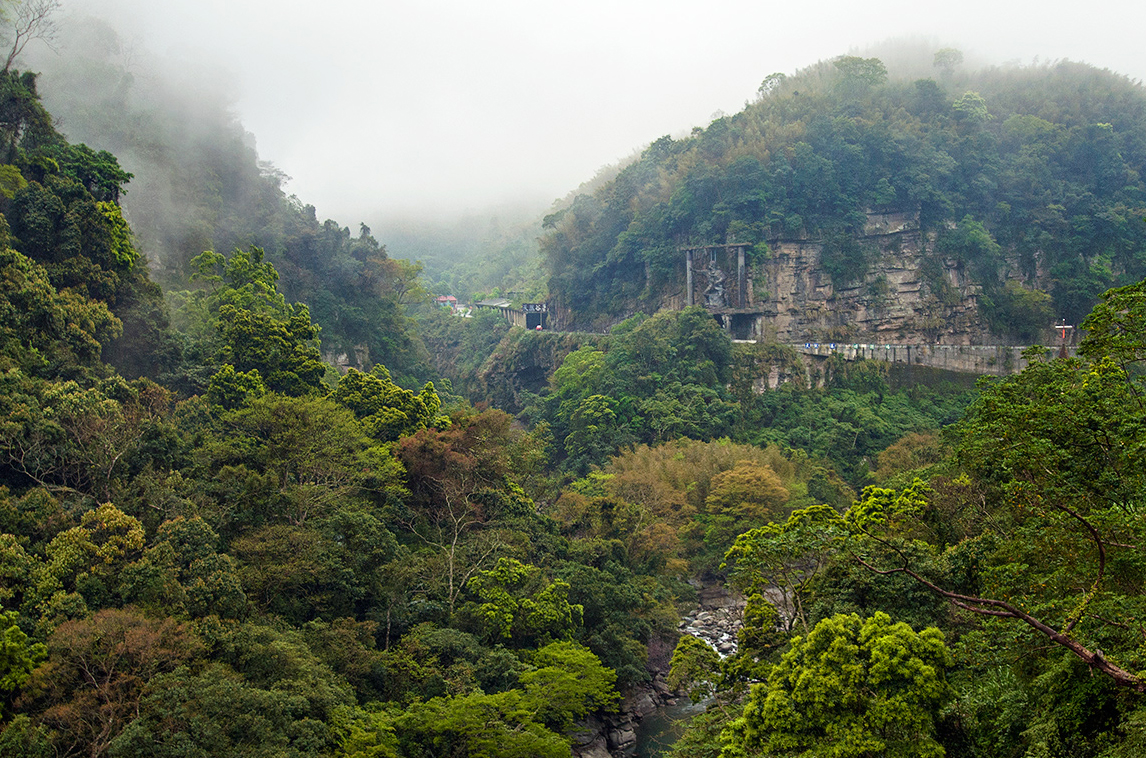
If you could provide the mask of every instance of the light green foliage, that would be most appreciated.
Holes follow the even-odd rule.
[[[266,394],[267,389],[257,368],[246,372],[239,372],[230,364],[226,364],[212,376],[207,389],[207,398],[210,403],[226,410],[235,410]]]
[[[1146,280],[1134,284],[1110,290],[1102,295],[1100,302],[1081,325],[1087,332],[1079,352],[1094,362],[1107,356],[1122,367],[1137,383],[1141,382],[1142,373],[1136,365],[1146,359],[1146,329],[1142,328],[1146,321]]]
[[[344,707],[335,711],[331,724],[337,735],[338,747],[334,755],[338,758],[399,758],[398,745],[393,722],[396,714],[383,711]]]
[[[621,440],[625,439],[623,433],[617,429],[617,415],[614,409],[616,401],[606,395],[591,395],[580,402],[569,418],[570,433],[565,437],[564,444],[566,453],[573,459],[588,460],[600,460],[618,448]]]
[[[138,520],[125,514],[109,502],[83,514],[80,525],[59,533],[45,548],[45,560],[36,573],[36,595],[40,598],[39,611],[46,616],[65,608],[68,594],[77,593],[97,605],[108,601],[118,585],[121,572],[127,564],[141,557],[144,545],[144,530]]]
[[[418,394],[394,384],[387,368],[378,363],[368,374],[352,368],[341,379],[330,398],[350,409],[361,422],[368,434],[381,441],[393,441],[430,427],[445,428],[449,423],[449,418],[438,414],[442,403],[432,383],[427,383]]]
[[[134,245],[130,228],[123,216],[119,205],[113,202],[97,202],[97,207],[106,220],[111,239],[111,254],[119,265],[125,268],[132,268],[139,258],[139,254]]]
[[[529,707],[536,703],[524,703],[519,690],[493,695],[474,694],[455,698],[435,698],[424,703],[416,703],[394,719],[394,727],[399,736],[399,743],[410,747],[399,754],[406,758],[425,755],[454,755],[478,758],[567,758],[570,744],[566,740],[533,720]]]
[[[0,252],[0,365],[19,368],[28,373],[53,373],[98,365],[103,345],[121,333],[122,325],[104,303],[91,300],[73,291],[58,292],[52,285],[44,268],[18,252],[3,248]]]
[[[904,522],[919,515],[927,503],[928,488],[917,478],[910,486],[900,491],[872,486],[865,488],[861,496],[845,514],[844,521],[853,532],[880,535],[889,534],[894,535],[902,533],[904,529]]]
[[[170,393],[145,379],[129,384],[117,376],[87,387],[73,381],[46,382],[25,377],[14,369],[0,375],[0,384],[6,391],[0,395],[0,407],[8,412],[2,424],[7,434],[0,436],[0,449],[7,453],[9,466],[39,485],[57,491],[83,493],[100,500],[110,500],[115,494],[129,456],[139,452],[144,436],[154,429],[152,425],[165,410],[170,400]]]
[[[767,683],[754,686],[742,715],[724,730],[722,758],[765,754],[781,756],[852,756],[863,758],[878,756],[926,757],[946,755],[934,738],[934,722],[940,708],[951,696],[944,674],[951,661],[941,631],[932,627],[916,634],[907,624],[893,623],[885,613],[863,620],[854,614],[823,619],[806,637],[796,637],[778,665],[770,673]]]
[[[203,288],[192,292],[172,293],[171,300],[175,307],[175,323],[195,340],[194,352],[211,356],[217,362],[231,365],[237,375],[248,375],[240,384],[250,384],[250,371],[257,371],[267,390],[296,396],[324,391],[323,379],[327,370],[318,348],[319,326],[311,321],[309,308],[303,304],[288,304],[284,295],[277,289],[278,273],[259,247],[252,246],[246,250],[236,249],[229,258],[213,251],[204,252],[192,261],[198,272],[192,278],[203,283]],[[237,381],[225,373],[215,385],[221,400],[234,403],[238,398],[232,396],[238,387],[223,387]],[[194,391],[208,389],[202,379],[192,379]]]
[[[518,646],[529,641],[567,639],[581,626],[583,606],[569,603],[569,584],[559,579],[549,583],[543,580],[538,569],[510,558],[501,558],[491,570],[479,572],[469,580],[466,588],[480,600],[472,610],[489,641],[511,641]]]
[[[976,125],[985,123],[992,118],[984,98],[977,92],[968,91],[952,104],[952,108],[958,117],[965,122]]]
[[[685,689],[692,702],[702,702],[715,694],[720,675],[720,658],[718,653],[707,643],[689,634],[683,634],[679,640],[673,653],[667,682],[674,690]]]
[[[202,295],[210,311],[217,312],[223,305],[231,305],[241,309],[270,314],[279,317],[288,317],[290,313],[285,297],[277,288],[279,274],[272,264],[264,259],[264,250],[253,245],[245,250],[236,248],[229,258],[220,253],[208,250],[190,261],[195,272],[191,277],[192,281],[202,281],[208,288]]]
[[[572,642],[550,643],[531,656],[532,668],[521,675],[521,687],[494,694],[473,693],[451,697],[436,697],[424,702],[415,702],[401,712],[395,709],[338,713],[337,721],[342,738],[339,756],[371,756],[415,758],[425,755],[469,756],[487,758],[556,758],[569,755],[569,742],[558,733],[590,712],[612,706],[619,697],[613,688],[616,675],[588,651]]]
[[[806,609],[807,595],[817,575],[831,560],[844,533],[840,526],[840,517],[829,505],[819,505],[796,511],[783,523],[773,523],[745,532],[738,537],[725,556],[730,582],[747,595],[753,596],[773,586],[782,600],[779,610],[787,621],[789,630],[798,622],[808,631],[809,621]]]
[[[17,167],[12,165],[0,165],[0,194],[10,200],[14,197],[15,193],[26,186],[27,182]]]
[[[602,664],[599,658],[586,648],[574,642],[560,641],[551,643],[537,650],[529,659],[535,668],[520,675],[520,682],[525,692],[523,699],[546,725],[555,730],[566,730],[574,722],[597,710],[610,710],[621,698],[615,690],[616,673]]]
[[[41,643],[29,643],[28,636],[17,626],[18,614],[14,611],[0,611],[0,716],[6,716],[6,705],[29,677],[35,666],[47,656],[47,647]]]
[[[0,605],[12,607],[20,607],[29,588],[28,577],[32,575],[37,565],[36,559],[27,552],[14,535],[0,532]]]
[[[1141,540],[1141,522],[1135,511],[1143,490],[1143,429],[1137,388],[1113,357],[1090,364],[1069,360],[1032,364],[1025,372],[987,389],[960,426],[959,458],[976,478],[1000,488],[985,506],[992,520],[980,540],[989,557],[981,558],[983,594],[1007,601],[1057,628],[1071,629],[1077,655],[1100,645],[1108,659],[1121,658],[1122,665],[1141,666],[1139,644],[1102,619],[1139,614],[1143,566],[1135,551],[1123,547]]]

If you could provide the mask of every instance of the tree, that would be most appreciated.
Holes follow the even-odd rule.
[[[139,702],[146,686],[159,674],[175,670],[183,662],[197,655],[203,649],[187,627],[171,619],[156,621],[148,619],[132,609],[107,609],[94,614],[91,618],[64,622],[54,631],[48,641],[49,662],[38,667],[27,684],[20,703],[36,702],[46,707],[39,720],[56,730],[57,750],[64,754],[82,752],[97,758],[106,755],[111,742],[138,713]]]
[[[1137,385],[1142,382],[1142,373],[1138,364],[1146,359],[1146,329],[1142,328],[1146,321],[1146,279],[1135,284],[1109,290],[1101,296],[1100,301],[1082,324],[1087,336],[1080,347],[1080,354],[1093,361],[1108,357],[1117,363]]]
[[[762,99],[783,85],[787,77],[784,73],[775,72],[765,77],[758,89],[757,94],[759,99]]]
[[[21,54],[28,43],[35,39],[41,40],[50,45],[54,44],[58,31],[58,26],[53,16],[61,6],[60,0],[24,0],[10,4],[15,6],[12,17],[5,19],[12,25],[9,33],[12,38],[12,45],[8,54],[3,72],[8,73],[17,56]]]
[[[310,520],[327,517],[370,489],[382,500],[400,489],[402,471],[387,451],[377,448],[350,411],[329,399],[316,397],[292,397],[270,393],[250,400],[245,407],[221,414],[198,452],[199,463],[210,482],[205,489],[218,497],[226,511],[225,522],[217,526],[222,531],[273,523],[287,523],[300,527]],[[245,503],[235,495],[236,486],[251,499]]]
[[[47,657],[47,647],[42,643],[29,643],[28,636],[17,626],[18,614],[14,611],[0,611],[0,716],[6,716],[6,706],[30,676],[37,664]]]
[[[315,758],[326,755],[330,745],[327,726],[310,712],[311,704],[305,692],[255,686],[229,667],[213,662],[196,674],[186,668],[158,676],[149,682],[147,694],[139,706],[140,713],[108,747],[111,758],[211,758],[215,756],[236,755],[265,758],[287,755],[303,758]]]
[[[917,633],[904,623],[893,623],[886,614],[880,613],[862,621],[858,615],[839,615],[822,620],[806,637],[793,638],[790,649],[768,676],[767,683],[753,686],[742,715],[724,730],[722,758],[737,758],[761,754],[810,758],[823,755],[862,758],[881,756],[907,758],[944,756],[945,751],[934,738],[934,723],[940,708],[950,696],[944,673],[952,663],[941,632],[933,627]]]
[[[0,249],[0,362],[17,367],[32,375],[52,375],[73,371],[78,367],[98,367],[103,346],[121,333],[122,325],[104,303],[91,300],[71,291],[58,292],[52,285],[45,268],[23,255],[10,249]]]
[[[977,92],[968,91],[955,101],[952,107],[957,117],[967,123],[974,125],[980,125],[993,118],[988,109],[985,99]]]
[[[988,494],[973,505],[980,510],[974,535],[941,551],[917,537],[924,532],[917,523],[929,493],[919,484],[899,494],[870,487],[842,521],[856,539],[849,548],[859,564],[881,576],[906,575],[961,609],[995,621],[1012,620],[1111,678],[1117,684],[1143,693],[1146,681],[1136,672],[1142,668],[1138,636],[1146,628],[1141,579],[1146,569],[1136,545],[1146,539],[1136,506],[1146,488],[1141,397],[1136,383],[1122,366],[1136,361],[1142,326],[1128,320],[1142,289],[1137,286],[1109,293],[1084,342],[1084,352],[1096,358],[1093,363],[1070,359],[1033,362],[1020,374],[985,388],[959,426],[957,460]],[[940,577],[920,565],[919,555],[941,556],[951,566],[975,566],[966,576]]]
[[[485,529],[495,514],[486,508],[482,492],[496,493],[505,490],[510,469],[509,448],[517,434],[510,429],[511,417],[501,411],[489,410],[469,417],[455,416],[449,428],[444,430],[426,429],[398,441],[395,452],[406,468],[411,495],[398,521],[431,551],[438,580],[444,583],[448,610],[451,616],[468,579],[481,569],[502,543],[499,531]]]
[[[305,305],[290,306],[289,316],[285,319],[277,319],[270,315],[243,309],[227,304],[220,308],[218,316],[218,330],[223,342],[220,359],[233,365],[238,373],[258,370],[268,389],[280,393],[297,396],[321,390],[326,368],[316,344],[319,328],[311,322],[309,312]]]
[[[940,71],[943,77],[948,78],[952,75],[954,69],[963,63],[964,57],[962,52],[955,48],[944,48],[935,52],[933,59],[933,66]]]
[[[128,601],[170,614],[181,613],[196,618],[213,614],[223,618],[243,617],[248,610],[248,601],[241,584],[238,563],[230,555],[217,552],[219,537],[202,518],[196,516],[189,518],[179,517],[163,522],[159,527],[152,543],[145,551],[142,559],[123,568],[119,593]]]
[[[571,641],[556,641],[539,649],[528,659],[535,668],[520,675],[520,682],[525,691],[524,700],[543,722],[556,731],[565,731],[576,721],[595,711],[609,709],[621,698],[615,690],[616,672],[602,664],[599,658],[583,646]]]
[[[569,584],[558,579],[552,582],[543,581],[537,568],[509,558],[500,558],[495,566],[487,571],[480,571],[467,582],[467,589],[479,599],[471,611],[491,642],[509,641],[516,646],[522,646],[540,641],[569,639],[582,623],[583,606],[568,603]]]
[[[706,541],[722,548],[731,540],[748,528],[761,525],[780,515],[780,509],[788,500],[789,492],[783,485],[779,477],[770,467],[745,460],[739,462],[731,469],[722,472],[713,477],[705,504],[705,509],[711,521]]]
[[[226,754],[272,758],[285,755],[309,758],[328,755],[335,747],[331,724],[335,712],[352,704],[354,696],[346,683],[312,653],[299,631],[252,624],[206,623],[199,626],[205,644],[210,648],[212,662],[204,666],[186,665],[151,678],[133,721],[109,748],[113,758],[204,758]]]
[[[391,442],[432,426],[443,427],[449,424],[448,417],[438,415],[441,401],[432,382],[428,382],[418,394],[400,387],[392,381],[390,373],[384,365],[376,364],[368,374],[352,368],[340,379],[336,389],[331,395],[332,399],[349,408],[362,423],[367,432],[380,441]]]
[[[777,607],[780,619],[789,630],[798,622],[808,634],[809,622],[805,607],[808,592],[813,582],[835,553],[841,531],[832,524],[836,521],[836,513],[830,506],[820,505],[794,512],[784,524],[772,523],[741,534],[726,554],[724,566],[728,566],[730,583],[748,597],[767,592],[771,603]]]
[[[31,380],[14,370],[0,376],[0,383],[7,391],[0,399],[0,407],[7,411],[0,448],[12,469],[39,485],[52,490],[86,494],[104,501],[111,498],[123,472],[126,457],[137,450],[142,440],[167,411],[171,398],[170,393],[147,379],[129,385],[117,376],[87,389],[74,382],[47,382]]]
[[[108,603],[117,591],[121,573],[128,564],[142,556],[144,542],[144,530],[138,520],[125,514],[109,502],[83,514],[80,525],[59,533],[45,548],[45,560],[36,573],[35,593],[39,601],[37,609],[46,620],[58,621],[57,614],[72,615],[73,605],[78,597],[81,608],[87,601],[94,607]]]
[[[841,56],[833,61],[833,66],[841,72],[844,84],[847,89],[855,93],[861,93],[873,87],[883,84],[887,79],[887,68],[879,58],[864,58],[856,56]]]
[[[670,672],[666,682],[676,690],[685,690],[689,698],[694,702],[702,702],[710,698],[716,693],[720,674],[720,656],[709,644],[690,634],[683,634],[679,640],[672,656]]]

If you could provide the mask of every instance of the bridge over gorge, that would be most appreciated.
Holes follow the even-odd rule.
[[[1028,362],[1024,355],[1030,346],[992,345],[900,344],[806,342],[802,343],[788,343],[795,351],[814,360],[837,355],[848,361],[872,360],[913,365],[958,372],[1002,376],[1018,373],[1026,367]],[[1052,358],[1065,352],[1072,357],[1076,355],[1077,347],[1069,345],[1046,348],[1046,356]],[[754,340],[735,340],[742,343],[752,343]]]

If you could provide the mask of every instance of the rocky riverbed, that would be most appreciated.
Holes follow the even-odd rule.
[[[742,626],[745,602],[741,596],[731,593],[721,585],[703,586],[699,591],[699,601],[696,609],[684,617],[678,627],[681,633],[695,636],[713,647],[724,658],[737,652],[737,633]]]
[[[651,683],[628,694],[616,713],[593,716],[581,724],[579,729],[573,734],[573,755],[579,758],[627,758],[634,755],[643,720],[659,710],[686,701],[681,693],[673,692],[666,682],[667,671],[657,671]],[[680,634],[691,634],[711,645],[723,658],[735,653],[737,648],[737,632],[743,624],[744,599],[720,586],[706,586],[699,589],[698,606],[684,617],[679,626]]]

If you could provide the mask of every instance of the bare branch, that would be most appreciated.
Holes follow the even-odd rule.
[[[5,74],[10,70],[15,60],[32,40],[38,39],[44,42],[54,50],[54,44],[58,31],[58,25],[53,16],[61,6],[60,0],[23,0],[16,4],[12,11],[10,35],[12,39],[11,46],[4,69]]]
[[[1060,632],[1039,619],[1004,601],[965,595],[945,590],[910,569],[906,563],[900,568],[881,570],[868,563],[858,556],[853,556],[858,563],[866,569],[880,575],[905,574],[958,607],[980,615],[1017,619],[1043,634],[1056,644],[1068,650],[1092,667],[1111,677],[1117,684],[1142,692],[1146,692],[1146,681],[1109,661],[1100,650],[1090,650],[1064,633]]]

